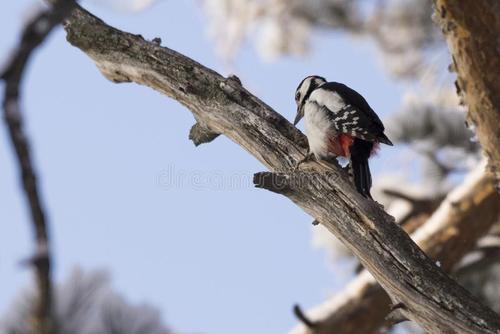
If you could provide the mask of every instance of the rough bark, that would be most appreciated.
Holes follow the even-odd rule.
[[[269,173],[257,174],[255,178],[257,185],[286,195],[340,238],[360,259],[390,294],[394,302],[405,304],[400,310],[406,316],[416,321],[429,331],[435,333],[496,333],[500,331],[500,319],[451,279],[429,259],[376,203],[363,198],[354,190],[345,174],[338,166],[315,162],[303,165],[301,173],[289,171],[305,156],[306,141],[304,136],[284,118],[243,88],[237,80],[224,78],[215,72],[176,52],[145,40],[140,36],[120,31],[107,25],[102,21],[81,9],[73,12],[66,22],[67,40],[83,51],[94,60],[97,66],[108,79],[117,82],[134,82],[148,86],[175,99],[190,109],[198,122],[212,133],[223,134],[244,148],[271,170],[286,172],[275,174]]]
[[[489,160],[489,167],[496,177],[498,187],[500,188],[500,81],[498,77],[500,70],[500,44],[499,40],[500,28],[500,2],[496,0],[481,0],[467,1],[445,0],[435,0],[436,13],[435,18],[439,23],[447,40],[453,60],[453,67],[457,72],[457,87],[469,108],[468,121],[475,129],[478,138]]]
[[[458,263],[463,256],[473,249],[478,239],[487,233],[500,217],[500,196],[494,188],[494,181],[492,176],[483,172],[483,164],[469,175],[465,182],[450,193],[432,216],[411,237],[430,257],[439,262],[444,270],[449,271]],[[342,334],[375,333],[385,322],[385,318],[390,313],[390,298],[368,272],[364,271],[357,276],[342,292],[306,313],[306,317],[315,324],[314,328],[301,324],[297,325],[290,333],[297,334],[322,334],[331,333]]]

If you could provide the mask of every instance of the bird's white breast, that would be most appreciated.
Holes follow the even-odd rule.
[[[327,139],[330,137],[336,136],[336,132],[332,118],[338,111],[345,107],[346,103],[339,94],[333,91],[320,88],[313,91],[307,101],[304,107],[304,113],[306,132],[308,138],[310,150],[319,158],[329,156],[328,147],[329,140]]]
[[[328,110],[322,109],[315,103],[311,102],[307,102],[304,107],[304,111],[305,127],[310,149],[318,158],[323,158],[328,156],[328,137],[335,135],[335,132],[331,122],[328,116]]]

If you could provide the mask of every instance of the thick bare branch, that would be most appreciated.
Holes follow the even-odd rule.
[[[412,235],[413,240],[432,258],[440,263],[441,267],[448,271],[467,253],[473,249],[478,239],[489,231],[492,225],[496,223],[500,215],[500,196],[493,187],[494,181],[492,176],[483,172],[485,164],[482,164],[466,178],[465,182],[449,194],[430,219]],[[374,333],[384,324],[384,320],[390,310],[390,298],[368,272],[364,271],[357,276],[343,291],[324,303],[306,312],[308,318],[315,323],[316,327],[312,329],[302,324],[297,325],[290,333],[297,334],[306,333],[313,334],[330,333],[334,332],[339,334]]]
[[[55,26],[59,24],[74,6],[74,2],[70,0],[60,0],[55,2],[50,8],[41,12],[28,23],[24,29],[20,43],[6,67],[1,76],[5,83],[5,90],[3,103],[4,113],[4,119],[8,128],[11,141],[18,161],[24,192],[29,205],[36,243],[35,248],[35,254],[26,262],[36,267],[36,278],[38,289],[38,297],[33,314],[33,319],[28,319],[36,333],[47,334],[54,332],[54,323],[52,317],[52,287],[50,269],[50,259],[48,229],[40,195],[37,185],[35,168],[31,158],[29,140],[23,129],[23,121],[19,104],[21,82],[28,62],[33,52],[45,39]]]
[[[404,307],[399,310],[408,318],[416,321],[429,332],[438,333],[458,332],[462,333],[489,332],[484,326],[471,325],[477,321],[469,317],[472,305],[467,305],[463,298],[466,294],[462,287],[455,284],[427,258],[421,253],[416,253],[412,247],[408,247],[409,237],[400,230],[392,230],[392,219],[384,213],[375,211],[374,203],[361,202],[356,197],[343,191],[343,186],[338,186],[343,180],[329,177],[323,173],[297,173],[291,174],[261,173],[256,175],[255,182],[258,186],[285,195],[322,223],[354,252],[365,267],[370,271],[389,294],[393,304],[403,303]],[[432,309],[439,314],[427,314]],[[440,295],[445,288],[447,296]],[[493,333],[498,329],[489,328]],[[343,224],[335,223],[339,221]]]
[[[497,76],[500,71],[500,50],[498,37],[500,30],[500,3],[494,0],[457,1],[453,0],[435,0],[436,13],[435,17],[441,26],[446,37],[453,60],[453,68],[458,72],[457,86],[469,107],[468,122],[475,127],[478,138],[489,160],[489,167],[496,177],[498,187],[500,187],[500,81]]]
[[[442,272],[411,240],[377,204],[362,197],[354,190],[343,171],[336,166],[318,162],[302,165],[303,169],[310,170],[288,174],[259,174],[255,179],[258,185],[286,195],[308,212],[342,240],[360,259],[391,295],[395,303],[404,302],[404,315],[420,323],[429,332],[495,333],[500,330],[500,319],[490,310],[482,305],[467,292]],[[151,87],[177,100],[192,111],[196,119],[214,132],[223,134],[244,148],[273,171],[287,171],[305,156],[306,141],[303,135],[284,118],[239,85],[235,80],[227,79],[184,56],[145,40],[141,37],[120,31],[107,25],[84,10],[76,10],[67,21],[66,27],[68,41],[91,57],[104,75],[112,81],[131,81]]]

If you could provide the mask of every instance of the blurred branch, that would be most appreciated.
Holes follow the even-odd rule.
[[[411,234],[426,221],[429,216],[433,213],[443,200],[445,196],[440,194],[435,193],[427,197],[419,197],[409,194],[401,189],[387,188],[382,190],[384,194],[394,198],[404,200],[411,205],[411,210],[406,214],[398,219],[398,223],[402,226],[407,233]]]
[[[500,245],[495,247],[486,247],[478,249],[478,253],[480,253],[480,258],[477,260],[467,264],[459,267],[455,273],[456,276],[461,276],[472,275],[475,273],[482,271],[486,267],[490,267],[494,263],[500,263]]]
[[[57,305],[54,309],[54,317],[57,322],[57,334],[170,334],[174,332],[163,323],[159,312],[155,307],[142,303],[138,305],[131,304],[111,286],[107,273],[100,271],[86,272],[76,268],[70,276],[60,284],[54,285],[54,296]],[[21,293],[6,311],[0,322],[0,334],[40,334],[31,329],[26,320],[31,311],[30,307],[36,297],[34,291],[30,290]]]
[[[42,11],[27,24],[23,31],[21,40],[5,69],[1,75],[1,79],[5,81],[5,88],[3,104],[4,112],[4,120],[8,128],[11,141],[17,157],[25,195],[29,204],[36,243],[35,254],[27,261],[36,268],[36,273],[38,289],[38,298],[33,316],[33,325],[35,333],[48,334],[54,331],[54,324],[52,320],[52,285],[50,275],[50,260],[49,243],[47,223],[37,185],[35,169],[31,158],[28,138],[23,129],[23,121],[19,104],[21,82],[29,59],[32,53],[45,39],[54,27],[59,24],[74,5],[73,1],[65,0],[55,1],[51,7]]]
[[[484,164],[482,164],[469,175],[464,182],[450,193],[424,225],[411,235],[413,239],[432,259],[437,260],[444,270],[449,271],[456,265],[463,256],[473,249],[478,239],[489,231],[492,226],[497,222],[500,215],[500,195],[494,190],[494,180],[492,176],[484,172]],[[357,276],[343,291],[331,299],[307,312],[308,318],[317,325],[314,329],[299,324],[290,333],[297,334],[307,333],[311,334],[332,333],[341,334],[354,333],[374,333],[383,325],[390,310],[390,298],[368,272],[364,271]]]
[[[500,238],[491,234],[491,232],[479,241],[478,246],[474,251],[466,256],[455,270],[454,275],[461,284],[477,297],[484,301],[485,304],[492,308],[495,312],[500,313],[500,291],[498,287],[500,284]]]
[[[395,304],[403,303],[402,313],[431,332],[492,333],[500,329],[500,319],[449,277],[428,258],[394,222],[393,218],[385,213],[377,203],[365,199],[356,192],[339,166],[322,162],[314,162],[301,165],[301,171],[288,174],[260,173],[253,178],[256,185],[285,195],[320,222],[344,242],[387,290]],[[197,121],[212,132],[223,134],[245,149],[273,171],[290,171],[306,154],[306,141],[304,136],[288,121],[242,87],[237,80],[224,78],[217,73],[174,51],[145,40],[140,36],[124,32],[109,26],[80,7],[67,19],[66,28],[68,41],[92,58],[104,76],[115,82],[134,82],[148,86],[178,101],[191,110]]]
[[[498,33],[500,29],[500,9],[498,1],[494,0],[461,1],[447,0],[435,0],[435,19],[440,25],[447,40],[453,60],[453,67],[457,72],[457,87],[464,98],[469,108],[468,117],[469,123],[475,127],[478,138],[489,160],[489,167],[496,178],[498,187],[500,188],[500,133],[499,129],[500,117],[500,82],[497,77],[500,72],[500,49],[498,45]]]

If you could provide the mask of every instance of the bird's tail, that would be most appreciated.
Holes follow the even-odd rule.
[[[357,191],[365,197],[372,199],[370,192],[372,184],[372,180],[368,160],[372,151],[373,147],[373,143],[371,142],[356,138],[352,146],[350,151],[351,155],[350,167],[351,171]]]

